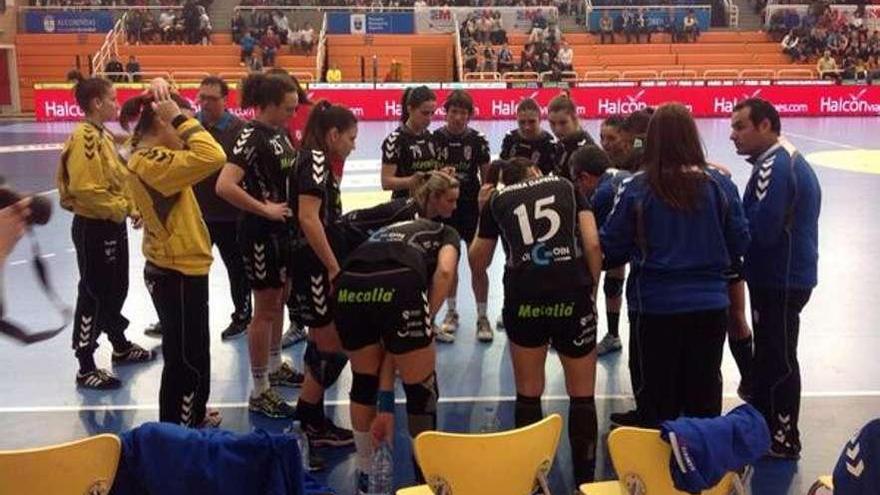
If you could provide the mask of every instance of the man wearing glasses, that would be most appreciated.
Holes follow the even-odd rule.
[[[236,208],[216,195],[215,189],[219,172],[198,183],[194,190],[210,235],[212,243],[217,246],[228,273],[231,294],[235,309],[229,325],[220,335],[224,341],[244,334],[250,321],[252,312],[251,292],[244,269],[243,260],[236,238],[236,222],[239,212]],[[228,156],[232,156],[235,142],[244,122],[226,109],[226,99],[228,95],[228,86],[221,78],[210,76],[201,81],[198,93],[199,112],[195,116],[204,127],[223,147]]]

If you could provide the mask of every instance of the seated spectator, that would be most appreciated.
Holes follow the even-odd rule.
[[[148,11],[143,13],[143,17],[141,37],[141,42],[148,44],[154,44],[160,36],[158,25],[152,13]]]
[[[773,13],[770,17],[768,24],[768,30],[774,40],[778,40],[781,35],[780,33],[786,32],[785,21],[785,11],[780,9],[773,12]]]
[[[614,44],[614,23],[607,10],[603,12],[601,19],[600,17],[599,25],[600,43],[604,44],[607,36],[610,40],[611,44]]]
[[[240,40],[244,33],[247,29],[247,25],[245,19],[241,14],[241,10],[236,10],[231,21],[231,25],[232,39],[234,44],[240,44]]]
[[[253,52],[246,58],[246,66],[250,72],[263,72],[263,65],[261,61],[261,57],[257,55],[257,52]]]
[[[820,79],[833,79],[839,82],[840,78],[840,71],[836,60],[832,55],[830,50],[825,50],[824,54],[817,62],[816,68]]]
[[[200,40],[201,14],[198,8],[199,6],[192,0],[185,0],[181,17],[184,19],[184,39],[186,44],[198,44]]]
[[[136,83],[141,82],[142,78],[141,73],[141,68],[139,63],[134,55],[130,55],[127,63],[125,67],[125,71],[128,75],[129,81]]]
[[[515,60],[513,55],[507,43],[504,43],[498,53],[497,71],[503,74],[509,71],[514,70],[515,66]]]
[[[241,65],[245,65],[251,57],[257,44],[257,40],[251,36],[250,31],[245,30],[242,36],[239,41],[241,52],[240,60]]]
[[[182,16],[176,16],[175,21],[174,34],[175,44],[182,44],[186,43],[186,30],[185,21]]]
[[[878,60],[879,54],[874,54],[869,57],[866,67],[868,75],[867,76],[867,83],[872,84],[874,79],[880,78],[880,60]]]
[[[689,37],[692,42],[696,42],[699,35],[699,25],[693,9],[689,9],[687,14],[683,20],[682,27],[684,41],[687,41]]]
[[[500,12],[494,12],[492,19],[492,28],[490,36],[490,40],[493,45],[501,45],[506,44],[508,40],[506,32],[504,29]]]
[[[300,46],[303,51],[310,55],[315,45],[315,32],[310,22],[306,22],[303,27],[299,34],[300,40]]]
[[[534,69],[537,58],[537,52],[533,43],[526,43],[521,54],[520,63],[520,67],[522,71],[527,71],[526,67],[527,63],[530,68],[529,70]]]
[[[867,80],[869,76],[869,71],[867,61],[865,58],[859,57],[855,57],[851,69],[851,79],[857,80]]]
[[[875,30],[872,35],[868,40],[867,45],[867,49],[870,55],[880,55],[880,31]]]
[[[175,34],[174,30],[175,20],[175,14],[170,10],[165,10],[159,14],[159,33],[163,43],[171,44],[175,42]]]
[[[130,11],[126,19],[126,23],[127,43],[134,45],[139,45],[141,42],[143,22],[142,12],[137,9]]]
[[[781,44],[783,53],[791,57],[793,62],[798,62],[802,61],[801,48],[798,46],[800,42],[800,38],[795,30],[791,30],[782,40]]]
[[[556,61],[561,71],[571,71],[573,68],[573,57],[574,55],[573,50],[565,40],[562,40],[560,48],[556,56]]]
[[[389,69],[389,70],[382,82],[402,82],[403,80],[402,63],[393,59]]]
[[[663,19],[660,30],[669,34],[672,42],[673,43],[680,41],[681,36],[675,16],[675,8],[669,8],[667,12],[667,16]]]
[[[467,48],[465,48],[463,55],[463,65],[466,72],[476,72],[478,64],[478,50],[475,41],[471,40],[468,43]]]
[[[210,44],[210,42],[212,31],[212,24],[204,6],[198,4],[199,18],[199,42],[204,45]]]
[[[789,32],[800,27],[801,23],[800,15],[798,13],[795,9],[787,9],[784,16],[784,21],[785,31]]]
[[[275,32],[273,28],[269,27],[263,36],[260,41],[260,46],[262,53],[262,65],[265,67],[270,67],[274,66],[276,53],[280,47],[280,39]]]
[[[640,43],[639,35],[646,35],[646,42],[649,43],[651,42],[651,37],[652,31],[647,20],[644,9],[640,7],[637,11],[635,19],[636,35],[636,42]]]
[[[826,43],[826,48],[831,51],[831,54],[836,57],[840,57],[844,56],[849,45],[849,39],[840,32],[831,32],[828,37]]]
[[[559,26],[556,22],[549,22],[547,28],[544,32],[544,42],[551,46],[555,46],[561,41],[562,37],[562,32]]]
[[[114,82],[124,82],[127,78],[123,65],[118,59],[116,54],[111,53],[110,58],[105,65],[104,70],[108,79]]]
[[[638,25],[638,16],[637,11],[630,7],[625,9],[623,13],[624,30],[626,43],[630,43],[634,36],[636,43],[640,42],[639,36],[640,34],[640,29]]]
[[[497,68],[496,61],[496,57],[495,50],[493,49],[491,44],[487,43],[482,47],[482,71],[487,72],[496,72]]]
[[[543,14],[542,10],[538,9],[535,14],[532,20],[532,27],[531,25],[532,30],[538,29],[542,30],[542,31],[546,29],[548,24],[546,19]]]
[[[274,28],[282,44],[288,44],[288,41],[290,28],[288,19],[284,13],[280,11],[275,11],[272,16]]]
[[[342,81],[342,74],[337,64],[333,63],[328,70],[326,76],[326,81],[329,83],[337,83]]]
[[[549,51],[543,51],[540,56],[534,68],[535,72],[541,73],[550,71],[552,68],[552,60]]]
[[[478,27],[477,34],[477,42],[482,44],[490,42],[493,24],[493,22],[489,15],[489,11],[484,11],[482,16],[479,18],[477,26]]]

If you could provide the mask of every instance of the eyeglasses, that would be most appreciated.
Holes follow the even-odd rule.
[[[203,101],[218,101],[222,100],[222,96],[207,95],[199,94],[198,96],[198,100]]]

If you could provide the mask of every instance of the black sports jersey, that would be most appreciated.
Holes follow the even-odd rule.
[[[228,158],[229,162],[241,167],[245,173],[243,184],[245,191],[259,201],[284,202],[288,200],[287,191],[287,181],[296,160],[297,154],[285,131],[268,126],[256,120],[248,121],[239,134],[232,149],[232,153]],[[243,219],[246,223],[257,219],[261,223],[275,223],[251,213],[245,211]]]
[[[302,150],[297,159],[294,173],[291,174],[290,195],[290,207],[293,212],[294,223],[297,227],[297,238],[303,239],[304,235],[299,227],[298,219],[298,195],[308,195],[316,197],[322,200],[319,216],[325,230],[333,230],[342,214],[341,195],[338,181],[332,171],[329,158],[324,152],[316,150]],[[334,239],[328,234],[332,245]]]
[[[558,163],[557,155],[558,151],[557,146],[557,140],[549,133],[542,130],[538,138],[534,140],[525,140],[516,128],[506,134],[503,139],[500,157],[505,160],[515,157],[522,157],[528,159],[538,166],[542,173],[546,175],[554,172]]]
[[[585,130],[581,130],[576,133],[566,137],[558,142],[557,156],[558,160],[555,173],[563,177],[570,179],[570,169],[568,163],[569,159],[574,152],[581,147],[590,145],[595,146],[596,144],[592,137]]]
[[[506,251],[505,278],[505,287],[519,291],[564,290],[590,285],[590,277],[583,259],[577,217],[578,213],[590,209],[589,201],[566,179],[554,176],[547,176],[503,187],[493,194],[481,214],[478,236],[482,238],[495,239],[500,235]]]
[[[461,242],[458,233],[451,227],[432,220],[420,218],[390,225],[375,232],[347,258],[345,269],[358,269],[367,266],[376,267],[405,266],[419,273],[428,284],[436,268],[439,252],[445,245],[453,245],[457,250]]]
[[[456,169],[456,176],[460,183],[460,194],[458,202],[459,206],[470,203],[476,204],[481,183],[479,175],[481,166],[491,161],[488,141],[484,135],[480,132],[468,127],[464,133],[457,135],[452,133],[444,126],[433,133],[434,140],[438,163],[438,167],[451,166]]]
[[[396,199],[368,208],[351,211],[339,219],[339,229],[343,232],[346,242],[350,249],[354,249],[365,241],[378,230],[389,225],[418,218],[418,208],[415,200],[408,198]]]
[[[436,154],[434,144],[431,138],[431,133],[426,130],[418,135],[412,133],[405,125],[401,125],[384,140],[382,147],[382,163],[396,165],[396,177],[408,177],[417,172],[425,172],[435,170],[437,166]],[[410,193],[405,190],[394,190],[391,198],[406,198]]]

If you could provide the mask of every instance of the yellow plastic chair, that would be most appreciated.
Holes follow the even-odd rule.
[[[4,494],[41,495],[45,494],[60,495],[106,495],[112,486],[120,457],[121,445],[119,438],[114,435],[103,434],[76,441],[41,448],[10,451],[0,451],[0,486]]]
[[[612,462],[619,477],[617,481],[590,483],[580,485],[580,492],[585,495],[687,495],[675,488],[669,469],[669,463],[671,448],[660,436],[659,430],[625,427],[620,427],[611,432],[608,441]],[[702,495],[711,495],[746,494],[742,483],[737,473],[727,473],[713,489],[702,492]]]
[[[562,427],[561,415],[553,414],[539,422],[516,430],[487,434],[456,434],[431,431],[420,434],[414,441],[415,456],[429,484],[399,490],[396,495],[530,495],[538,485],[545,495],[549,495],[546,478],[553,463]]]
[[[829,475],[824,476],[820,476],[813,484],[808,492],[808,495],[815,495],[819,493],[819,490],[825,489],[827,491],[833,493],[833,478]]]

